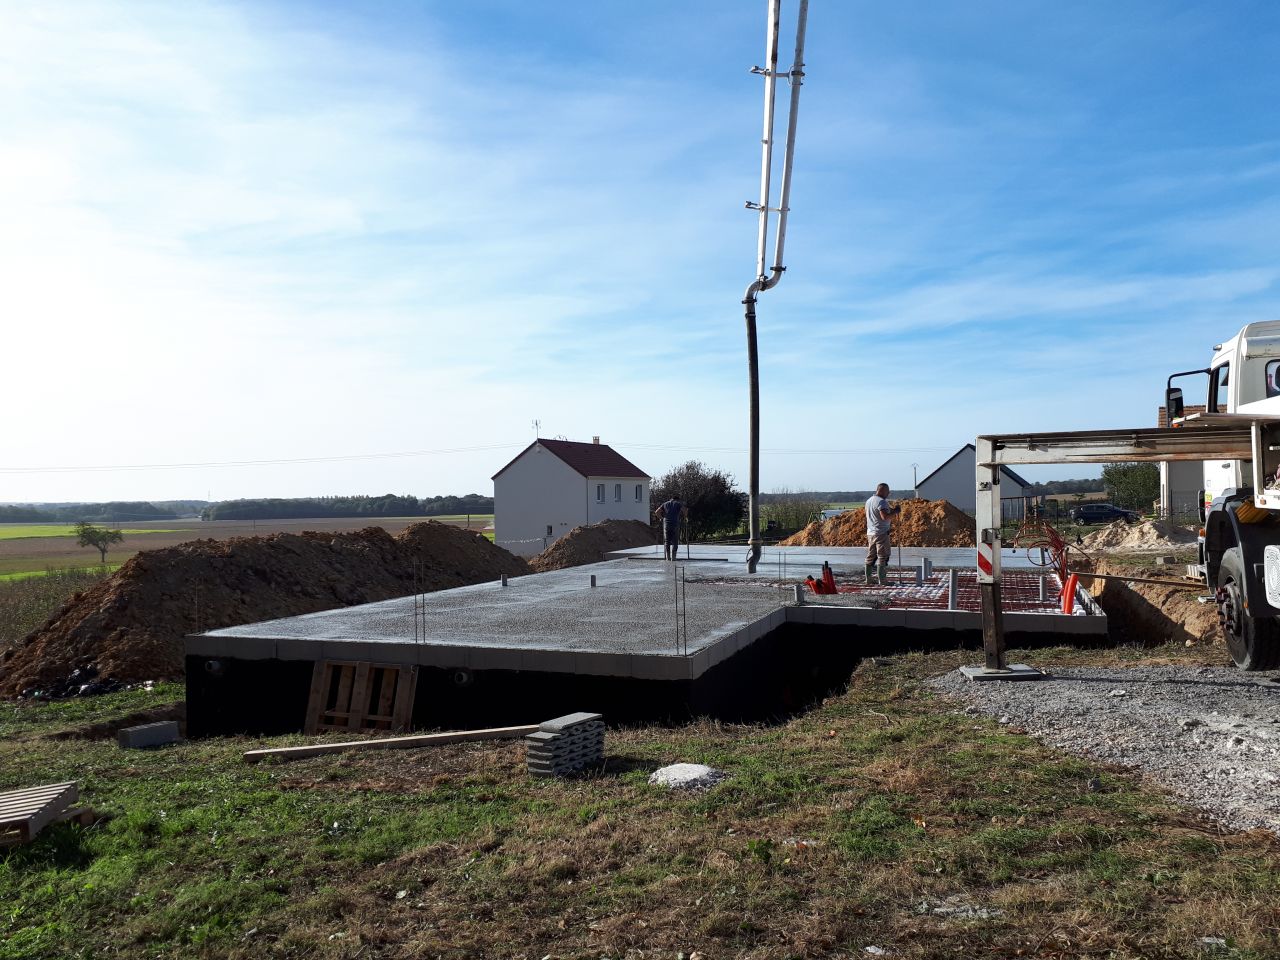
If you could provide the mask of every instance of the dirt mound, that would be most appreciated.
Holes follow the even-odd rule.
[[[892,518],[892,541],[895,545],[927,547],[961,547],[975,545],[975,519],[944,500],[906,499],[897,502],[903,510]],[[865,508],[859,507],[824,521],[811,523],[804,529],[780,543],[786,546],[866,546]]]
[[[1105,580],[1082,577],[1082,581],[1107,613],[1113,635],[1117,633],[1123,641],[1143,645],[1156,645],[1167,642],[1218,645],[1225,643],[1217,615],[1217,606],[1211,603],[1201,604],[1195,598],[1206,590],[1202,585],[1197,590],[1159,584]],[[1097,566],[1098,573],[1179,581],[1182,567],[1150,567],[1122,564],[1104,559]]]
[[[1087,551],[1158,551],[1175,549],[1196,542],[1198,533],[1193,529],[1179,526],[1167,520],[1160,519],[1131,524],[1118,520],[1084,537],[1083,548]]]
[[[433,521],[413,525],[394,538],[378,526],[352,533],[308,533],[197,541],[137,554],[110,577],[75,595],[40,628],[29,634],[0,659],[0,697],[13,697],[31,688],[52,687],[76,670],[100,680],[131,681],[180,677],[183,671],[182,636],[206,630],[405,596],[419,590],[438,590],[531,572],[525,562],[476,534]]]
[[[639,521],[629,520],[611,520],[600,523],[576,527],[559,539],[549,548],[529,561],[530,567],[538,573],[602,561],[606,552],[656,544],[659,539],[650,526]]]

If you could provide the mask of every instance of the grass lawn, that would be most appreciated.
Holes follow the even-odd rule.
[[[1124,771],[1058,753],[988,718],[952,712],[922,681],[974,656],[958,652],[863,663],[848,690],[784,725],[611,729],[606,768],[572,780],[530,779],[519,743],[469,744],[245,765],[239,755],[262,742],[220,738],[147,751],[120,751],[112,739],[64,738],[75,728],[181,698],[177,685],[44,706],[0,708],[0,789],[74,779],[102,818],[94,827],[50,827],[35,843],[0,856],[0,957],[614,957],[860,957],[873,945],[896,957],[1202,957],[1202,937],[1224,938],[1212,957],[1263,958],[1280,954],[1280,847],[1271,833],[1222,833]],[[731,777],[707,793],[670,793],[646,784],[653,768],[677,761],[708,762]],[[1184,647],[1147,652],[1039,650],[1019,656],[1040,663],[1186,661]]]
[[[33,539],[55,537],[76,537],[74,525],[68,524],[15,524],[13,525],[0,525],[0,540]],[[167,534],[180,532],[174,529],[146,528],[120,528],[120,533],[127,536],[135,536],[155,534]],[[97,526],[110,527],[105,524],[98,524]]]

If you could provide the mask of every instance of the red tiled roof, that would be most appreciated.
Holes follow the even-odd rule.
[[[558,457],[570,467],[585,477],[618,477],[648,479],[649,475],[605,444],[539,438],[494,475],[494,479],[527,453],[534,445],[540,445]]]

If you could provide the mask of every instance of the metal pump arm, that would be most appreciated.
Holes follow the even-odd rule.
[[[749,465],[749,536],[748,573],[755,573],[762,549],[759,510],[759,376],[755,305],[758,293],[770,289],[779,282],[784,271],[783,258],[791,181],[800,88],[803,82],[803,55],[807,22],[808,0],[799,0],[793,67],[786,75],[791,85],[787,136],[784,153],[780,201],[777,208],[770,208],[773,135],[778,53],[778,28],[782,0],[769,0],[766,45],[766,67],[752,70],[765,78],[760,200],[756,203],[748,201],[747,207],[758,211],[759,219],[756,277],[748,287],[744,298],[746,334],[748,343],[750,460]],[[778,213],[778,219],[773,266],[765,273],[770,212]]]

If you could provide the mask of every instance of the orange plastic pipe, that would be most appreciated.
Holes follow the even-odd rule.
[[[1073,573],[1068,577],[1063,591],[1062,606],[1062,612],[1066,615],[1070,615],[1073,613],[1075,597],[1078,584],[1078,575]]]

